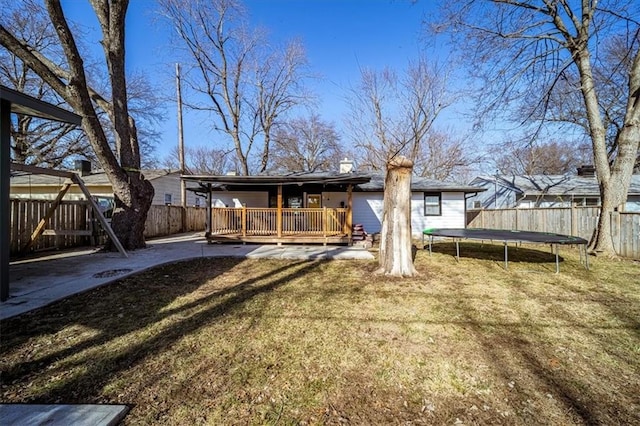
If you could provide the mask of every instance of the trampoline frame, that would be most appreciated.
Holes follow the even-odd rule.
[[[474,228],[452,228],[448,229],[428,229],[423,231],[422,236],[423,250],[425,246],[425,235],[429,235],[429,254],[431,257],[432,251],[433,237],[450,238],[454,240],[456,247],[456,261],[459,262],[460,258],[459,241],[464,239],[468,240],[485,241],[499,241],[503,242],[504,248],[504,262],[505,270],[508,270],[508,243],[512,242],[521,244],[525,243],[538,244],[550,244],[551,248],[551,253],[555,254],[556,274],[559,273],[559,244],[579,245],[580,262],[589,270],[589,262],[587,250],[587,241],[581,238],[572,236],[530,231],[523,231],[530,235],[533,234],[541,236],[538,241],[517,238],[518,231],[496,229]],[[464,235],[466,231],[472,231],[474,230],[487,231],[494,234],[495,238],[486,237],[482,238],[470,235],[464,236],[460,236],[446,235],[459,232]],[[560,241],[545,241],[545,236],[549,239],[550,236],[559,237]]]

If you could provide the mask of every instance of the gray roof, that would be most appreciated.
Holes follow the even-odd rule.
[[[412,176],[411,190],[415,192],[455,192],[474,193],[486,191],[486,188],[478,186],[460,184],[458,183],[446,182],[422,177]],[[381,173],[370,174],[371,180],[367,183],[358,185],[357,190],[369,192],[383,192],[384,186],[385,174]]]
[[[11,177],[10,182],[10,186],[59,186],[63,183],[65,179],[59,177],[41,174],[24,174],[20,173]],[[97,171],[88,175],[80,177],[86,185],[110,185],[110,182],[105,172],[101,171]],[[147,180],[152,180],[171,174],[177,174],[179,173],[166,170],[153,170],[143,170],[142,172]]]
[[[307,173],[303,172],[284,174],[269,174],[250,176],[225,175],[221,176],[211,175],[185,175],[181,177],[185,180],[202,184],[209,183],[213,184],[212,188],[229,187],[240,188],[244,186],[269,185],[312,184],[314,183],[333,184],[354,184],[354,191],[369,192],[383,192],[384,188],[385,173],[354,172],[350,173],[322,172]],[[485,188],[412,176],[411,190],[415,192],[454,192],[475,193],[485,191]]]
[[[514,176],[502,175],[496,176],[487,175],[474,178],[469,185],[477,185],[489,188],[495,184],[526,196],[541,195],[545,194],[550,195],[567,195],[590,196],[599,196],[600,193],[597,178],[593,177],[587,177],[571,175],[546,175]],[[632,176],[628,195],[640,195],[640,175],[637,174]]]

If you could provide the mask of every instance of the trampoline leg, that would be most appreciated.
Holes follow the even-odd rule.
[[[430,257],[432,253],[432,245],[433,237],[431,234],[429,237],[429,253]]]
[[[585,244],[583,244],[584,249],[585,261],[585,265],[587,270],[590,270],[589,263],[588,253],[587,250],[587,245]]]
[[[555,250],[556,266],[556,274],[560,273],[559,272],[559,253],[558,246],[559,245],[555,244],[551,247],[555,246]]]
[[[456,259],[459,263],[459,242],[458,240],[454,241],[456,242]]]
[[[508,245],[506,241],[504,244],[504,252],[505,266],[505,270],[508,270]]]

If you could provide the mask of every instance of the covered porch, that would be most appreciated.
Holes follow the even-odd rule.
[[[352,222],[353,202],[352,193],[355,185],[368,182],[370,177],[353,173],[298,173],[278,176],[183,176],[184,180],[190,185],[189,189],[206,197],[207,219],[205,236],[209,242],[241,242],[285,244],[289,243],[350,244],[352,240]],[[240,195],[233,199],[233,206],[220,201],[227,194]],[[242,198],[243,193],[253,195]]]

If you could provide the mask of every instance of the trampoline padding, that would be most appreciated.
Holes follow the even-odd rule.
[[[476,228],[453,228],[449,229],[427,229],[423,231],[424,235],[466,239],[483,240],[496,240],[508,242],[522,242],[539,243],[562,244],[575,244],[579,245],[588,243],[588,241],[582,238],[573,236],[559,234],[538,232]]]

